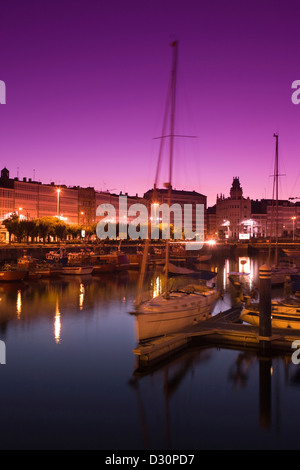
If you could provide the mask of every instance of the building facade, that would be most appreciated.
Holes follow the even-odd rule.
[[[273,238],[277,236],[280,238],[296,238],[299,233],[300,236],[300,202],[295,204],[291,201],[283,200],[278,200],[278,209],[276,202],[271,199],[253,200],[243,197],[243,191],[238,177],[234,177],[230,193],[230,197],[227,198],[223,195],[217,196],[216,211],[216,230],[219,239],[230,239]],[[213,221],[213,216],[214,208],[208,208],[208,214],[212,213],[211,218]],[[210,231],[212,235],[213,227],[210,223]]]
[[[251,218],[251,202],[250,198],[243,198],[243,191],[238,177],[234,177],[230,192],[230,196],[226,198],[224,195],[217,195],[216,208],[216,227],[220,238],[223,239],[227,238],[234,239],[238,239],[245,234],[246,231],[244,227],[247,226],[248,222]]]
[[[197,228],[197,223],[200,224],[200,220],[197,221],[197,212],[196,213],[197,206],[203,206],[204,216],[204,236],[206,239],[207,225],[206,215],[207,203],[207,197],[204,195],[195,191],[188,191],[172,189],[171,194],[170,206],[177,204],[181,207],[181,215],[178,215],[181,220],[175,221],[172,212],[170,223],[176,225],[181,225],[183,228],[185,224],[185,218],[188,213],[185,206],[191,206],[191,227],[194,232]],[[168,189],[160,189],[155,187],[155,188],[148,191],[144,194],[144,198],[148,206],[149,215],[150,213],[150,208],[151,204],[168,204],[169,198]],[[158,214],[158,223],[161,219]]]
[[[5,167],[1,172],[0,183],[0,220],[8,218],[11,213],[15,213],[25,220],[31,220],[44,217],[59,217],[69,223],[78,223],[79,216],[78,205],[78,190],[64,186],[58,186],[53,183],[47,185],[24,178],[21,182],[18,178],[11,179],[8,171]]]

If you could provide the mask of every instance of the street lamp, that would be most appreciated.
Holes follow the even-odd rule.
[[[293,225],[293,242],[295,239],[295,222],[297,218],[298,217],[294,216],[292,217]]]
[[[60,217],[60,195],[61,189],[58,188],[57,191],[57,216]]]

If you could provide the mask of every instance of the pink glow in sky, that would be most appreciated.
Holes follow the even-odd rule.
[[[174,186],[178,189],[195,190],[207,195],[209,205],[214,205],[217,193],[228,193],[234,176],[239,176],[245,195],[254,198],[271,197],[275,146],[274,132],[279,134],[281,184],[280,198],[300,196],[299,158],[300,148],[300,107],[291,103],[292,82],[300,79],[300,5],[298,0],[253,0],[249,1],[199,0],[56,0],[13,0],[1,3],[0,52],[0,79],[7,84],[7,105],[0,105],[0,163],[9,168],[12,176],[32,178],[47,183],[87,186],[141,195],[153,186],[159,142],[152,139],[160,135],[171,62],[170,42],[176,38],[179,42],[178,94],[176,131],[181,134],[195,135],[198,139],[179,139],[176,143]]]

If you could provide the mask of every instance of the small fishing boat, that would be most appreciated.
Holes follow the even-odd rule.
[[[283,251],[287,256],[292,257],[300,257],[300,249],[296,249],[292,248],[293,249],[283,249]]]
[[[68,266],[62,268],[61,273],[63,275],[80,275],[80,276],[84,275],[88,275],[92,274],[94,268],[91,266]]]
[[[99,263],[93,267],[93,272],[92,270],[93,275],[101,274],[112,273],[117,271],[116,267],[114,263],[107,262],[103,260],[101,263],[101,259]]]
[[[124,271],[128,270],[130,265],[129,260],[127,255],[120,251],[116,251],[109,254],[103,255],[95,255],[91,258],[91,262],[96,268],[95,273],[102,271],[103,272],[111,272],[115,271],[117,272]]]
[[[143,257],[143,253],[137,253],[135,254],[129,254],[127,255],[129,262],[128,269],[131,270],[136,270],[140,269],[142,262]],[[148,263],[150,263],[150,254],[148,257]]]
[[[41,278],[46,279],[53,278],[58,278],[60,275],[62,271],[60,268],[46,267],[38,267],[35,272],[41,276]]]
[[[277,328],[281,328],[300,329],[300,304],[299,300],[295,299],[290,299],[286,301],[273,301],[271,307],[271,317],[272,327]],[[246,305],[241,312],[240,319],[244,322],[255,326],[259,326],[259,303],[251,303],[250,305]]]
[[[210,261],[212,257],[212,254],[202,254],[204,255],[199,255],[197,259],[197,261],[198,263]]]
[[[26,252],[25,251],[23,257],[19,258],[17,262],[19,270],[31,270],[35,269],[37,264],[37,260],[26,254]]]
[[[0,271],[0,282],[20,282],[24,280],[27,273],[26,271],[20,270],[2,270],[4,271]]]
[[[272,266],[271,271],[271,281],[272,285],[276,286],[277,285],[281,285],[285,283],[288,276],[300,274],[299,269],[294,263],[289,260],[282,260],[276,265]]]
[[[25,280],[32,281],[36,281],[40,279],[41,279],[41,274],[37,272],[33,271],[27,271],[25,278]]]

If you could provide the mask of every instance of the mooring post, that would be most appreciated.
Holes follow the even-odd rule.
[[[271,268],[267,265],[261,266],[259,271],[260,283],[260,298],[259,319],[260,317],[259,326],[259,333],[260,345],[264,351],[270,350],[270,342],[272,334],[271,311]]]

